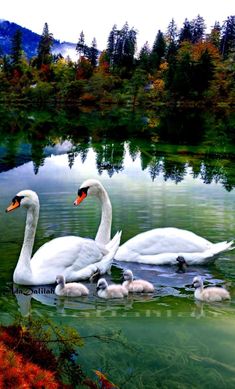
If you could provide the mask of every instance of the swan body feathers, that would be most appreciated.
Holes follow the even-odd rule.
[[[32,256],[33,247],[40,208],[38,196],[34,191],[28,190],[23,190],[16,195],[12,201],[11,205],[7,208],[7,212],[11,211],[21,206],[27,209],[25,232],[23,244],[18,261],[13,276],[13,282],[24,285],[37,285],[50,284],[54,283],[57,274],[61,274],[69,281],[83,280],[91,277],[96,272],[103,274],[109,270],[112,264],[113,258],[120,243],[121,232],[117,232],[115,236],[106,244],[106,236],[102,239],[102,233],[100,234],[101,238],[97,241],[76,236],[68,236],[56,238],[46,243],[38,249],[38,251]],[[105,223],[110,225],[111,230],[111,220],[110,213],[106,213],[105,218]],[[105,190],[100,183],[100,187],[96,188],[94,195]],[[100,197],[106,200],[106,196]],[[105,203],[101,205],[105,208]],[[93,182],[91,181],[91,187]],[[102,218],[101,223],[102,228]]]
[[[139,234],[130,239],[119,247],[115,255],[115,261],[136,262],[157,265],[171,265],[176,264],[176,259],[179,255],[184,257],[188,265],[204,264],[210,261],[215,255],[225,251],[233,249],[233,241],[229,242],[220,242],[214,244],[190,231],[167,226],[166,228],[159,228],[150,230]]]

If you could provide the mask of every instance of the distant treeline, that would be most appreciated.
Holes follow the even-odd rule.
[[[186,18],[181,29],[177,28],[174,19],[170,22],[166,33],[158,31],[152,48],[146,43],[137,55],[137,30],[129,27],[127,22],[120,30],[114,25],[108,37],[106,50],[100,53],[97,48],[95,37],[90,45],[86,44],[83,32],[81,32],[76,49],[78,53],[78,59],[75,63],[69,58],[64,58],[60,55],[52,55],[52,48],[54,39],[46,22],[39,42],[36,56],[28,61],[22,49],[22,33],[17,29],[12,38],[10,55],[0,54],[0,100],[3,105],[20,104],[35,106],[42,109],[51,105],[61,106],[65,105],[70,106],[75,110],[84,105],[91,105],[101,109],[105,106],[115,104],[120,106],[154,108],[160,105],[224,107],[229,110],[235,100],[235,16],[229,16],[221,27],[217,21],[209,33],[205,34],[206,26],[203,18],[199,15],[189,22]]]

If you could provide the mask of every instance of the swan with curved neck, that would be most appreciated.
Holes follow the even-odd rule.
[[[23,243],[18,261],[13,276],[14,283],[25,285],[34,285],[51,284],[55,282],[57,274],[62,274],[67,281],[72,281],[88,279],[95,273],[105,274],[111,267],[113,258],[120,243],[121,232],[118,232],[110,242],[110,236],[112,217],[111,212],[111,205],[104,188],[97,180],[86,180],[85,185],[87,194],[93,195],[99,198],[102,204],[102,214],[100,226],[97,233],[96,240],[88,239],[75,236],[67,236],[56,238],[46,243],[40,247],[32,257],[33,247],[39,215],[39,200],[37,194],[30,190],[24,190],[18,193],[13,199],[11,205],[7,208],[7,212],[12,211],[20,207],[24,207],[27,211],[25,231]],[[80,202],[81,191],[75,201],[76,205]]]
[[[115,261],[136,262],[157,265],[175,265],[179,256],[183,257],[188,265],[201,265],[213,260],[216,254],[233,249],[233,241],[229,242],[225,242],[213,243],[189,231],[172,227],[157,228],[138,234],[120,246],[115,255]],[[109,221],[111,209],[111,205],[106,191],[104,198],[101,198],[103,215],[107,215],[102,220],[102,229],[100,225],[96,238],[97,241],[105,242],[109,241],[111,225]],[[86,186],[82,185],[79,191],[84,194],[79,196],[79,202],[83,201],[91,192],[86,190]],[[99,239],[101,234],[102,240]]]

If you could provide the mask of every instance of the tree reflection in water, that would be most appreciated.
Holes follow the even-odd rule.
[[[220,126],[216,126],[216,114],[201,112],[197,109],[188,109],[183,112],[175,109],[163,109],[159,112],[128,112],[123,109],[111,109],[101,112],[94,111],[74,113],[63,111],[34,112],[30,113],[22,109],[10,109],[6,111],[0,108],[0,171],[5,171],[29,161],[33,161],[35,175],[37,174],[46,157],[52,154],[67,153],[69,167],[72,168],[75,158],[79,156],[83,164],[91,148],[95,152],[97,172],[101,175],[105,170],[110,177],[124,169],[124,158],[127,150],[133,162],[139,156],[142,170],[147,169],[152,180],[161,174],[165,180],[171,180],[177,183],[182,181],[188,172],[189,167],[193,177],[202,179],[204,183],[220,182],[228,192],[235,186],[234,168],[235,148],[233,144],[232,128],[234,117],[227,115],[222,128],[221,113],[217,114]],[[174,145],[168,144],[174,140]],[[168,143],[162,143],[167,139]],[[67,146],[63,149],[65,142]]]

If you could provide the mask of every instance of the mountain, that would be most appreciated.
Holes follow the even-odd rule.
[[[30,30],[19,25],[5,20],[0,20],[0,54],[5,55],[10,54],[11,50],[11,46],[12,38],[17,30],[20,30],[22,34],[22,44],[24,52],[28,59],[29,59],[37,54],[37,50],[41,35],[35,33]],[[55,39],[52,48],[52,52],[56,54],[62,54],[65,58],[68,54],[73,60],[76,55],[76,44],[68,42],[61,42]]]

